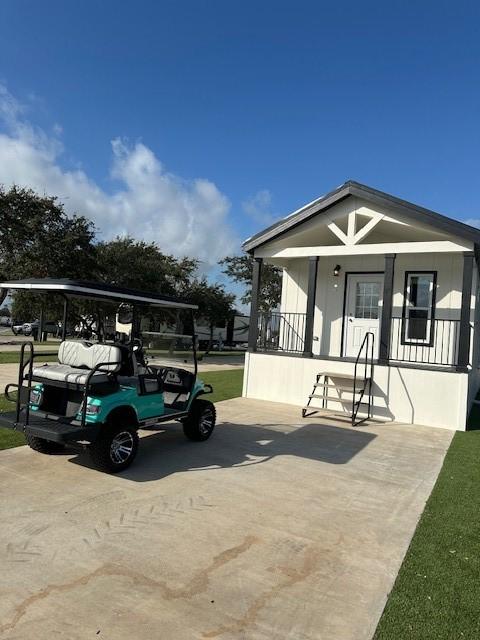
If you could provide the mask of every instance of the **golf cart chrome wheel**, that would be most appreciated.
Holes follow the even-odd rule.
[[[90,456],[95,467],[100,470],[109,473],[116,473],[125,469],[133,462],[138,450],[139,439],[137,429],[126,425],[122,426],[115,426],[115,424],[107,424],[102,426],[98,437],[89,447]]]
[[[195,441],[205,441],[210,437],[214,429],[216,420],[216,415],[215,406],[209,401],[197,398],[193,402],[190,408],[188,417],[183,420],[183,428],[185,436],[189,439]]]
[[[201,415],[198,426],[199,431],[202,435],[206,435],[211,433],[215,423],[215,417],[212,409],[208,406]]]
[[[134,440],[131,432],[127,431],[122,431],[113,438],[110,448],[110,458],[114,464],[124,464],[132,454],[134,447]]]

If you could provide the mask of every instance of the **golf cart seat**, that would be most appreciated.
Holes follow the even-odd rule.
[[[109,374],[118,372],[122,363],[122,353],[120,348],[116,346],[103,344],[94,344],[77,341],[65,341],[60,344],[58,355],[58,364],[45,364],[41,366],[34,366],[31,378],[36,381],[48,381],[65,383],[77,385],[85,385],[89,374],[96,366],[102,363],[102,370],[94,373],[91,379],[91,384],[97,384],[109,382]]]

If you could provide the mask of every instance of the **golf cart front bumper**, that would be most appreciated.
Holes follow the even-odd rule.
[[[80,422],[76,421],[68,421],[60,417],[48,414],[40,415],[35,415],[31,413],[27,416],[25,411],[21,411],[19,420],[17,421],[16,412],[8,412],[0,414],[0,427],[12,429],[24,433],[28,435],[63,444],[77,442],[83,442],[90,443],[95,441],[98,435],[100,424],[89,424],[85,427],[81,426]]]

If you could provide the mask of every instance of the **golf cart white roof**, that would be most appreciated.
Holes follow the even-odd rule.
[[[77,280],[45,278],[46,279],[29,279],[13,281],[0,282],[0,289],[19,290],[27,290],[40,293],[55,293],[67,296],[73,296],[108,301],[120,302],[168,308],[189,309],[195,310],[199,306],[180,299],[155,293],[142,291],[100,283],[96,283]]]

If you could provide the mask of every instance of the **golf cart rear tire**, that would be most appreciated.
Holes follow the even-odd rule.
[[[192,404],[188,417],[183,420],[183,430],[186,437],[193,441],[206,441],[211,435],[215,427],[216,417],[216,410],[214,404],[208,400],[200,399],[195,399]]]
[[[65,449],[64,445],[60,443],[51,441],[45,439],[30,435],[26,435],[26,439],[27,443],[31,449],[37,452],[44,454],[55,454],[61,452]]]
[[[138,450],[139,440],[137,429],[132,427],[120,426],[105,426],[101,431],[96,441],[89,446],[89,451],[92,462],[97,469],[104,472],[113,474],[124,470],[130,466],[136,456]],[[115,452],[115,443],[123,440],[130,451],[125,459],[122,453],[118,453],[118,458]]]

